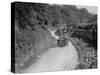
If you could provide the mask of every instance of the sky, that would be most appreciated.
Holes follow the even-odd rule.
[[[81,6],[77,5],[79,6],[75,6],[80,9],[81,8],[86,8],[89,12],[93,14],[97,14],[97,7],[95,6]]]

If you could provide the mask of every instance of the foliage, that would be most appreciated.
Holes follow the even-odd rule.
[[[49,31],[48,33],[48,28],[58,28],[64,24],[69,25],[73,25],[72,31],[73,30],[78,30],[76,29],[79,23],[83,23],[85,19],[86,20],[85,22],[92,22],[97,20],[95,16],[91,14],[85,9],[78,9],[76,6],[72,5],[55,5],[57,4],[51,5],[47,4],[35,3],[30,3],[16,2],[15,5],[15,21],[17,21],[15,28],[16,27],[17,27],[15,31],[15,35],[16,35],[15,39],[15,43],[16,51],[15,49],[16,55],[16,63],[19,64],[27,61],[31,57],[33,58],[37,56],[34,56],[43,53],[43,51],[48,49],[48,48],[54,41],[52,37],[51,38]],[[77,38],[81,36],[82,39],[84,35],[85,40],[89,38],[90,39],[93,35],[88,33],[83,35],[84,32],[80,33],[76,33],[76,32],[71,35],[75,35]],[[88,38],[88,34],[90,35]]]

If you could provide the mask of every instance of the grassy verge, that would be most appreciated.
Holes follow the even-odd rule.
[[[95,50],[95,48],[89,46],[89,44],[85,42],[81,39],[75,38],[70,38],[70,40],[71,40],[73,44],[76,48],[78,50],[80,65],[76,68],[79,69],[93,69],[97,68],[97,50]]]

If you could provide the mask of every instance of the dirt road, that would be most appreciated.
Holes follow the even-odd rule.
[[[78,59],[78,54],[75,47],[72,45],[71,41],[69,41],[67,46],[66,46],[62,48],[51,48],[40,57],[40,59],[38,59],[38,61],[30,67],[23,72],[27,72],[29,73],[32,72],[30,73],[35,72],[41,72],[56,71],[67,70],[71,70],[75,69],[78,64],[79,64]]]

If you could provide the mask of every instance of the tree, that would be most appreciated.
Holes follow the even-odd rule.
[[[80,10],[79,8],[78,15],[80,19],[80,23],[86,23],[87,22],[90,15],[90,14],[85,8],[81,8]]]

